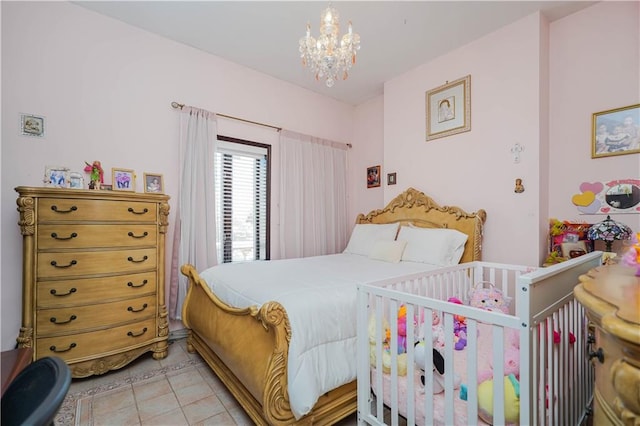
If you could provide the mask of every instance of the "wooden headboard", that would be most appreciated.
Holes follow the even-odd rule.
[[[446,206],[441,206],[428,196],[413,188],[409,188],[388,203],[383,209],[375,210],[366,215],[360,213],[356,219],[356,223],[360,224],[373,223],[377,224],[390,223],[399,223],[403,225],[412,224],[419,227],[432,228],[442,228],[455,229],[468,235],[463,255],[460,262],[468,262],[481,259],[483,225],[486,219],[486,212],[482,209],[472,213],[468,213],[458,207]]]

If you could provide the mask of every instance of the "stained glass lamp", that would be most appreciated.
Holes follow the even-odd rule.
[[[612,244],[614,240],[622,240],[631,239],[632,231],[627,225],[615,221],[610,218],[610,216],[606,216],[608,217],[604,220],[591,226],[587,232],[587,237],[591,240],[601,240],[605,242],[607,252],[611,252]]]

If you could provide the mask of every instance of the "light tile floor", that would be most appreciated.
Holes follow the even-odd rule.
[[[226,388],[204,362],[164,374],[153,374],[154,370],[189,360],[201,360],[198,354],[189,354],[186,349],[186,339],[182,339],[171,342],[168,357],[162,360],[154,360],[149,353],[126,367],[106,374],[85,379],[73,379],[69,393],[88,391],[100,385],[119,382],[124,383],[130,378],[144,376],[150,378],[143,380],[137,380],[130,384],[83,399],[82,408],[77,414],[76,424],[84,426],[121,425],[221,425],[252,425],[253,423]],[[340,426],[348,426],[357,424],[355,414],[340,422]]]

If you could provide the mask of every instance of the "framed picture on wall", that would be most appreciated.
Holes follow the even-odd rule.
[[[637,153],[640,153],[640,104],[636,104],[619,108],[594,113],[592,119],[592,158],[596,158]]]
[[[134,170],[126,169],[112,168],[112,190],[129,191],[135,191],[135,175]]]
[[[471,130],[471,116],[470,79],[470,75],[466,76],[433,89],[426,92],[426,139],[427,141],[469,131]]]
[[[21,134],[26,136],[44,137],[44,124],[45,118],[41,116],[38,116],[30,114],[21,114]]]
[[[381,167],[382,166],[378,165],[376,166],[372,166],[367,168],[367,188],[379,187],[380,185],[380,175]]]

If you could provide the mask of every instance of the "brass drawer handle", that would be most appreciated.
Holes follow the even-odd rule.
[[[145,208],[140,212],[134,210],[133,208],[129,207],[128,210],[128,212],[132,212],[131,213],[140,215],[148,213],[148,209],[146,208]]]
[[[148,236],[148,232],[145,231],[142,235],[140,235],[136,236],[133,232],[128,232],[128,236],[132,237],[133,238],[143,238],[147,236]]]
[[[76,292],[78,290],[75,288],[71,288],[67,293],[61,294],[57,294],[57,291],[54,289],[50,290],[50,294],[57,297],[61,297],[70,295]]]
[[[71,315],[69,319],[70,320],[58,322],[56,318],[55,317],[51,317],[50,320],[52,323],[60,325],[69,323],[76,319],[77,319],[76,315]]]
[[[78,209],[75,205],[73,206],[68,210],[59,210],[57,206],[56,205],[52,205],[51,208],[52,211],[59,213],[69,213],[77,210]]]
[[[68,268],[72,266],[77,264],[77,261],[75,260],[71,260],[71,262],[69,264],[65,265],[58,265],[56,261],[55,260],[50,262],[51,265],[57,268]]]
[[[147,332],[147,327],[144,327],[141,333],[137,334],[135,334],[131,331],[130,331],[126,334],[131,337],[137,337],[141,336]]]
[[[138,288],[142,287],[148,283],[149,282],[145,279],[140,285],[136,285],[131,282],[129,282],[128,281],[127,286],[134,288]]]
[[[62,349],[58,350],[55,345],[50,346],[50,350],[53,352],[60,353],[69,351],[77,346],[76,343],[71,343],[67,349]]]
[[[146,304],[145,302],[142,307],[142,308],[137,310],[130,306],[126,309],[130,312],[135,312],[133,313],[140,312],[141,312],[145,310],[148,306],[147,302]]]
[[[55,240],[69,240],[78,236],[79,235],[74,232],[73,232],[67,237],[59,237],[57,236],[59,235],[54,232],[51,233],[51,238],[53,238]]]
[[[128,259],[127,260],[134,263],[141,263],[147,260],[148,258],[147,254],[146,256],[145,254],[141,260],[136,260],[132,258],[134,257],[128,257]]]

